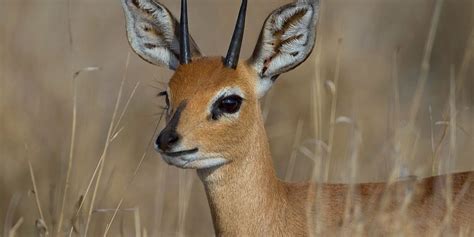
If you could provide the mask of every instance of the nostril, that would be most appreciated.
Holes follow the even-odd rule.
[[[161,133],[155,141],[155,147],[156,149],[160,148],[160,147]]]
[[[171,133],[168,138],[168,141],[167,142],[169,146],[171,146],[175,144],[179,141],[179,136],[175,133]]]
[[[179,143],[178,142],[180,138],[178,134],[176,132],[172,131],[163,131],[159,136],[156,141],[156,147],[163,151],[167,151],[171,149],[171,147],[177,143]]]

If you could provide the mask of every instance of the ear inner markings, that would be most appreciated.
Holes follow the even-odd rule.
[[[304,37],[304,33],[302,33],[288,37],[287,39],[282,39],[285,33],[292,27],[296,26],[298,22],[305,17],[308,12],[308,9],[302,9],[298,9],[293,15],[286,19],[281,28],[274,32],[273,33],[276,42],[271,43],[274,52],[269,58],[265,59],[264,64],[262,71],[262,75],[266,75],[265,74],[273,61],[273,60],[282,54],[282,48],[286,45],[294,41],[300,40]],[[289,54],[294,57],[298,56],[299,52],[293,52]],[[307,45],[306,41],[303,45]],[[272,20],[275,22],[275,19]]]
[[[296,25],[295,22],[297,22],[303,18],[307,13],[308,11],[308,9],[298,9],[296,13],[295,13],[287,19],[278,31],[274,32],[274,36],[279,38],[290,28],[295,25]]]
[[[277,43],[272,43],[273,46],[274,44],[274,49],[275,53],[269,58],[265,60],[263,69],[262,70],[262,74],[264,75],[266,71],[267,71],[270,64],[273,60],[275,58],[281,54],[281,47],[296,40],[300,40],[300,39],[305,36],[302,34],[297,34],[299,35],[289,37],[288,39],[282,40],[281,40],[279,36],[277,39]],[[294,52],[292,53],[289,54],[294,57],[298,56],[299,52]]]
[[[310,1],[306,0],[300,0],[284,6],[272,12],[265,21],[254,51],[248,62],[257,72],[261,79],[265,81],[272,82],[272,78],[277,75],[287,72],[295,68],[307,59],[313,49],[316,37],[316,27],[319,10],[319,0],[314,0]],[[269,89],[271,85],[266,82],[258,87],[261,89]],[[259,95],[263,95],[264,91],[259,91]]]
[[[142,59],[155,65],[166,66],[175,71],[180,65],[180,42],[181,40],[180,25],[178,21],[165,6],[155,0],[121,0],[126,19],[127,36],[131,47]],[[189,49],[189,55],[202,56],[196,44],[190,35],[186,32]]]

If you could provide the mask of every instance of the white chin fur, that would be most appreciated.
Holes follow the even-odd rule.
[[[199,157],[195,155],[191,155],[180,157],[171,157],[164,155],[162,155],[163,159],[169,164],[175,166],[179,168],[188,169],[207,169],[212,168],[226,164],[228,161],[225,159],[220,157],[206,158],[199,158]]]

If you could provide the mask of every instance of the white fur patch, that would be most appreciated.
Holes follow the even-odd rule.
[[[229,162],[228,160],[219,155],[213,154],[206,154],[201,152],[195,153],[197,154],[184,155],[180,157],[169,157],[162,153],[162,158],[169,164],[175,166],[179,168],[188,169],[205,169],[212,168],[223,165]]]
[[[262,98],[271,87],[273,84],[272,80],[268,79],[256,79],[258,80],[257,83],[256,92],[257,96],[259,99]]]

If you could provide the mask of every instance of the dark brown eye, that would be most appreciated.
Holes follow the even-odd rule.
[[[237,113],[240,108],[242,100],[243,99],[237,96],[231,96],[225,98],[220,102],[219,107],[220,110],[225,113],[232,114]]]
[[[224,114],[234,114],[238,112],[239,111],[242,104],[243,98],[237,95],[233,95],[225,97],[224,97],[218,100],[214,106],[212,107],[214,107],[212,111],[212,118],[213,120],[217,120],[218,118]]]

